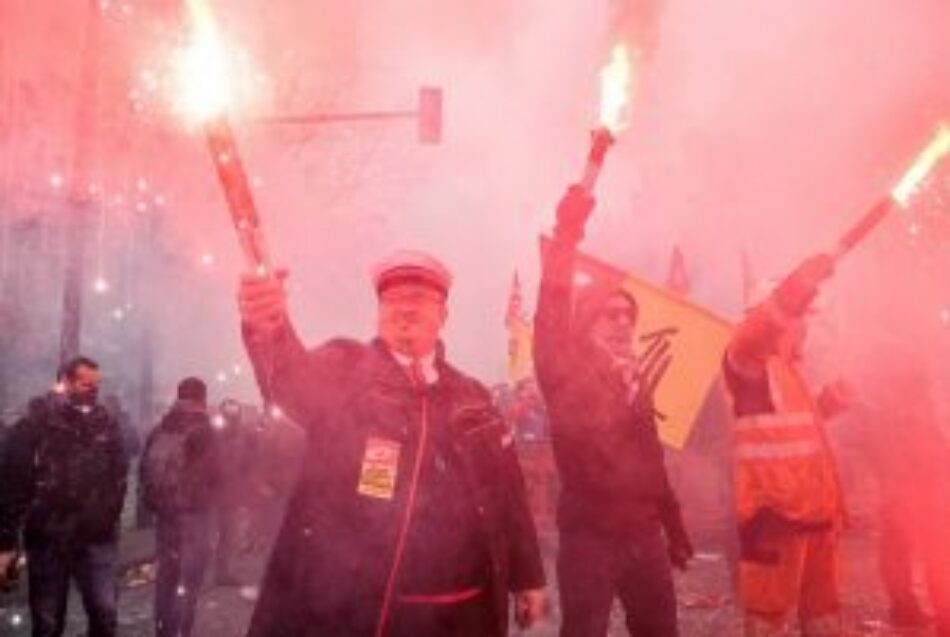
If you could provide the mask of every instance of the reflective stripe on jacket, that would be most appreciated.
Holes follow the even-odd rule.
[[[834,522],[841,516],[842,508],[834,460],[824,434],[822,420],[816,405],[797,369],[773,356],[767,366],[769,392],[775,412],[746,415],[737,418],[733,428],[735,496],[739,523],[748,522],[758,511],[768,508],[792,521],[807,523]]]

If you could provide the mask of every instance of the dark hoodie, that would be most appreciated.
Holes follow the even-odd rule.
[[[209,511],[215,504],[221,481],[220,455],[214,431],[204,404],[196,401],[179,399],[172,406],[159,423],[148,435],[144,451],[140,480],[148,491],[148,478],[146,469],[149,453],[159,436],[168,434],[184,436],[184,475],[180,476],[182,487],[189,512]]]
[[[607,353],[589,341],[587,333],[595,317],[597,299],[603,301],[618,290],[605,288],[585,293],[572,313],[574,247],[555,239],[544,254],[543,273],[535,321],[534,356],[538,381],[546,401],[550,418],[553,447],[562,483],[558,509],[558,525],[562,532],[583,532],[612,537],[618,537],[657,532],[662,524],[670,538],[685,537],[678,504],[668,480],[650,400],[628,400],[628,388]]]

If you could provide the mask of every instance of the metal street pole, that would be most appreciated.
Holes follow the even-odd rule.
[[[416,120],[418,139],[422,144],[440,144],[442,137],[443,93],[441,88],[425,86],[419,89],[417,109],[413,110],[399,110],[309,114],[267,117],[258,119],[260,123],[283,125],[303,125],[345,122],[396,120]]]
[[[66,223],[66,257],[62,307],[62,315],[59,362],[64,362],[77,355],[80,350],[84,284],[85,228],[91,205],[89,182],[91,161],[94,150],[96,117],[98,104],[97,95],[100,58],[100,41],[101,19],[99,0],[87,0],[86,7],[84,40],[82,49],[76,113],[74,149],[69,180],[68,209],[69,217]]]

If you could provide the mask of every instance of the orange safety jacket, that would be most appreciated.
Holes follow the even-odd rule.
[[[823,427],[822,416],[798,369],[773,355],[767,365],[768,381],[774,412],[753,414],[736,418],[733,430],[735,496],[739,524],[749,522],[757,512],[767,508],[791,521],[806,524],[838,523],[844,515],[836,467]]]

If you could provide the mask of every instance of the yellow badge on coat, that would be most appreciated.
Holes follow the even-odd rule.
[[[397,477],[401,444],[394,441],[375,437],[371,437],[367,439],[357,490],[359,494],[375,498],[391,500],[394,496]]]

